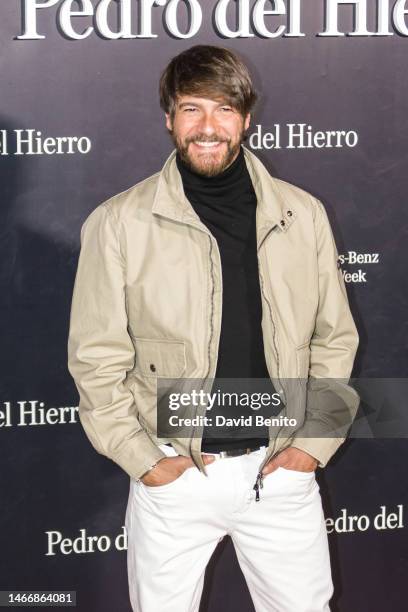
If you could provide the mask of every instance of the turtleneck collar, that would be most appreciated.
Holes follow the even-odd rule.
[[[177,151],[176,158],[176,164],[181,176],[185,195],[199,216],[203,219],[221,215],[228,215],[247,214],[249,208],[256,204],[256,198],[248,169],[246,164],[244,150],[241,145],[238,155],[231,165],[219,174],[211,177],[203,176],[193,171],[182,161]]]

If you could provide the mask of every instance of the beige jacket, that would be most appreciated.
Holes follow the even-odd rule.
[[[73,294],[68,345],[68,366],[80,394],[79,411],[80,421],[94,448],[114,461],[136,480],[164,455],[158,444],[171,442],[178,453],[192,457],[197,468],[207,474],[200,454],[202,430],[196,429],[190,438],[157,438],[157,381],[161,378],[191,378],[209,380],[215,376],[221,324],[222,302],[222,281],[220,255],[216,241],[185,197],[173,150],[161,171],[101,204],[88,216],[81,230],[81,249]],[[344,281],[337,263],[338,255],[329,222],[322,203],[304,190],[271,176],[258,158],[244,146],[246,162],[258,200],[256,215],[258,260],[262,303],[262,328],[266,361],[271,380],[286,406],[286,415],[298,419],[297,429],[283,427],[278,436],[271,435],[267,454],[259,469],[276,453],[290,445],[306,451],[319,460],[319,466],[323,468],[345,439],[344,427],[337,436],[339,404],[346,413],[350,425],[358,408],[359,396],[348,384],[358,344],[358,335],[349,307]]]

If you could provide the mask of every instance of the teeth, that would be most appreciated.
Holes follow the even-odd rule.
[[[213,147],[218,145],[220,143],[218,142],[196,142],[195,144],[199,145],[197,146],[208,147]]]

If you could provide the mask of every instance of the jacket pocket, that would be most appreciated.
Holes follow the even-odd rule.
[[[311,352],[309,343],[306,343],[296,348],[297,365],[297,369],[298,377],[302,379],[307,379],[309,375],[310,361],[310,356]]]
[[[178,378],[185,372],[186,366],[185,345],[184,341],[161,339],[162,340],[136,337],[132,337],[135,349],[135,366],[133,370],[133,374],[140,374],[147,377],[158,378],[158,377],[171,378]]]

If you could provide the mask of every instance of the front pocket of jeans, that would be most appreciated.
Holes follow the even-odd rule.
[[[305,477],[312,477],[315,475],[315,471],[302,471],[285,468],[283,466],[279,466],[278,470],[279,469],[283,471],[283,473],[291,473],[296,476]]]
[[[145,490],[149,492],[157,493],[163,491],[165,491],[177,486],[183,482],[186,476],[187,470],[193,468],[187,468],[183,473],[174,480],[168,483],[162,485],[158,485],[154,486],[146,485],[142,482],[141,483]]]

